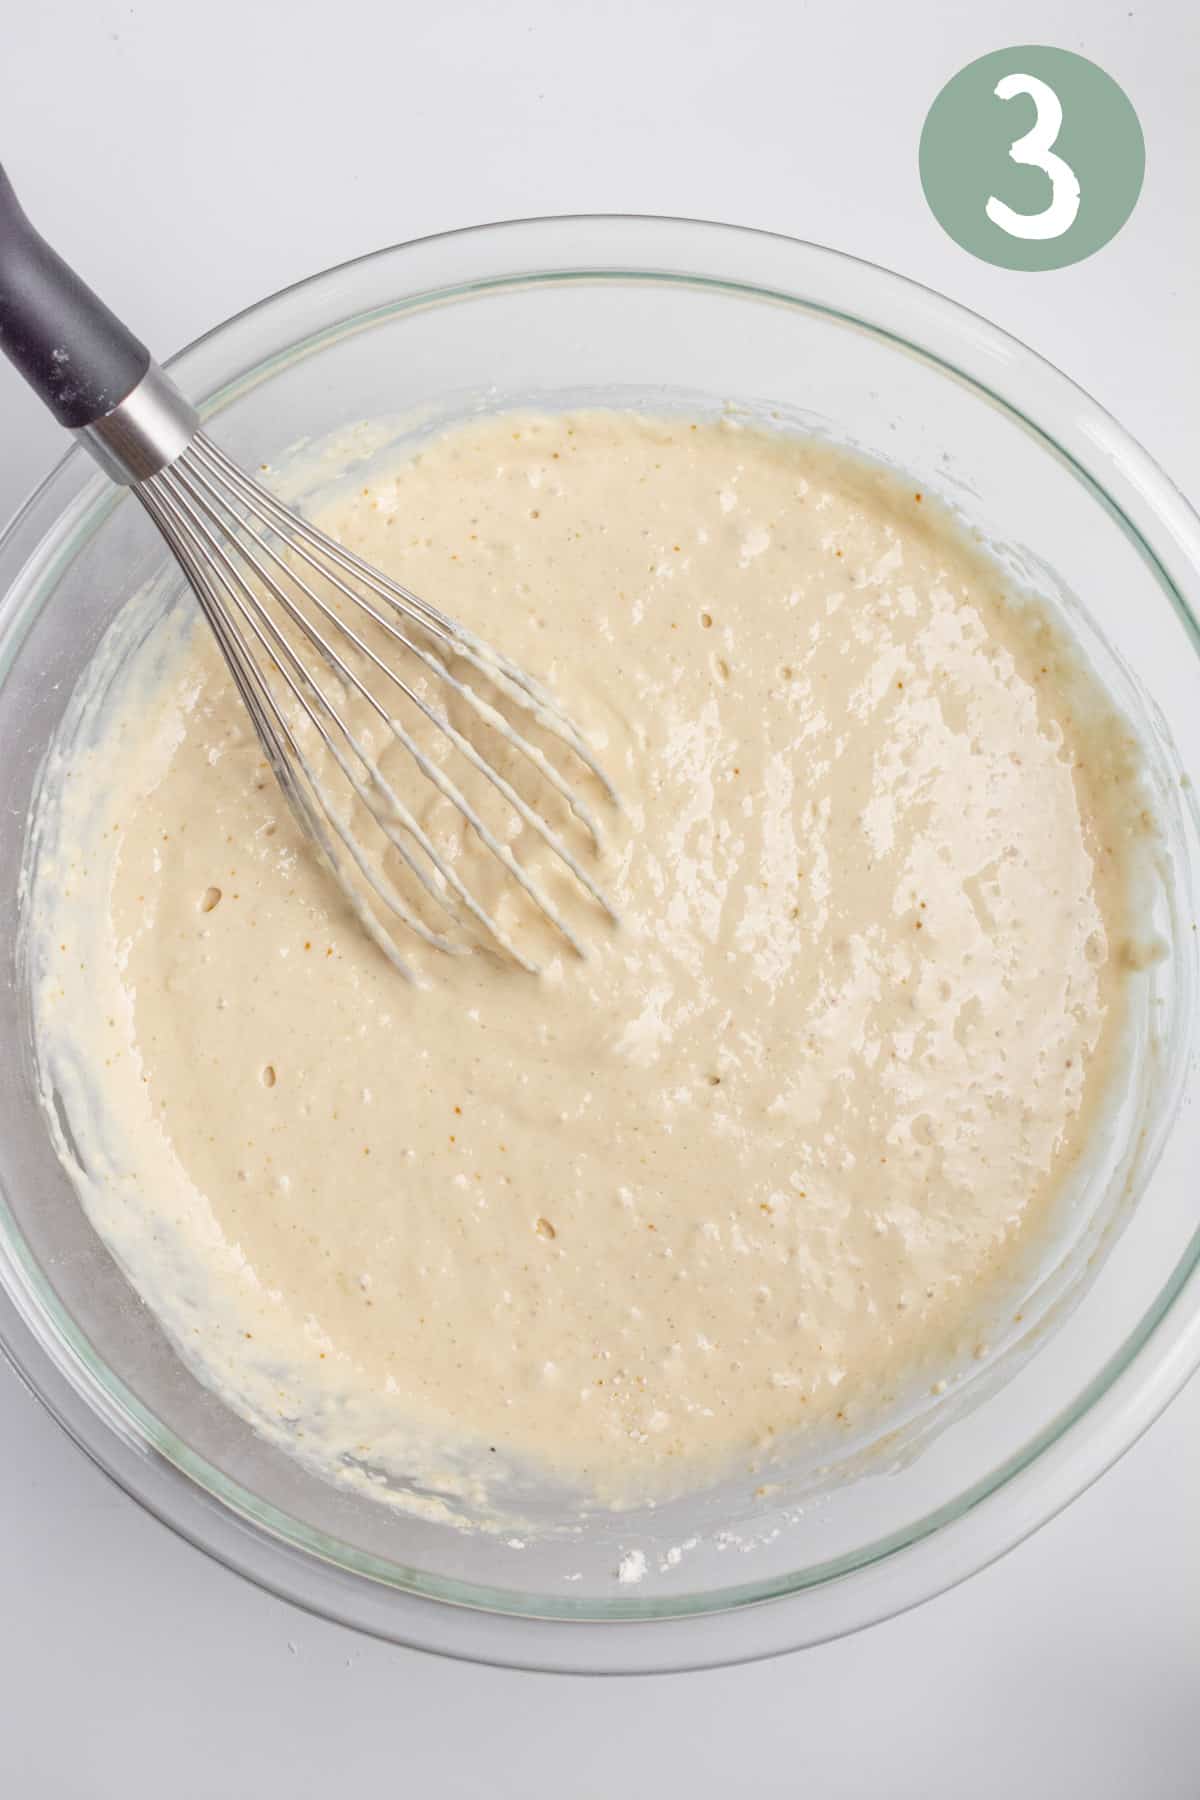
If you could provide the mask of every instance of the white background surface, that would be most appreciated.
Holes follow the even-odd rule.
[[[1200,502],[1200,218],[1200,15],[1193,0],[1048,0],[995,7],[972,0],[742,0],[713,11],[702,0],[492,1],[173,0],[131,6],[108,0],[9,1],[0,66],[0,155],[40,226],[161,355],[273,288],[382,243],[489,218],[572,210],[630,210],[721,217],[823,241],[893,267],[972,305],[1049,356],[1105,403]],[[356,1792],[518,1800],[803,1795],[813,1800],[1196,1799],[1200,1794],[1200,1384],[1195,1383],[1113,1473],[1036,1538],[953,1594],[857,1638],[767,1665],[686,1677],[594,1682],[468,1668],[389,1648],[303,1616],[206,1562],[109,1486],[0,1367],[0,1794],[50,1800],[240,1800]],[[974,55],[1032,41],[1085,52],[1123,84],[1139,111],[1150,149],[1146,191],[1126,230],[1091,261],[1057,274],[1010,274],[971,260],[943,236],[925,208],[915,171],[919,127],[936,89]],[[57,429],[0,369],[0,514],[8,513],[61,449]]]

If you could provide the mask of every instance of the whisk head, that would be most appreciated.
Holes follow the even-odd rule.
[[[616,912],[583,861],[601,850],[601,829],[579,786],[589,782],[608,805],[618,805],[615,791],[582,735],[545,689],[499,651],[305,520],[237,466],[200,431],[181,455],[134,489],[176,555],[219,643],[268,759],[300,823],[319,847],[362,925],[401,974],[414,976],[391,927],[398,926],[438,950],[459,954],[473,945],[431,923],[424,894],[452,921],[532,973],[538,966],[455,865],[457,859],[434,836],[410,784],[384,772],[381,746],[395,746],[512,883],[578,956],[585,946],[531,858],[519,859],[509,840],[529,831],[594,907],[615,922]],[[400,861],[393,874],[385,864],[389,849]]]

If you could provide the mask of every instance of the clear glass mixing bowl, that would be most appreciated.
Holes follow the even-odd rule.
[[[225,324],[176,359],[172,371],[229,450],[252,466],[359,419],[424,410],[433,422],[488,404],[632,399],[647,406],[734,404],[826,432],[897,464],[957,506],[1025,577],[1067,609],[1097,668],[1151,744],[1170,849],[1162,903],[1175,954],[1145,979],[1131,1108],[1101,1181],[1077,1196],[1069,1239],[990,1362],[896,1438],[757,1497],[745,1485],[624,1515],[597,1515],[517,1544],[408,1517],[320,1480],[251,1432],[190,1375],[95,1236],[52,1150],[35,1092],[29,999],[18,928],[27,819],[47,741],[115,608],[164,566],[164,552],[139,510],[72,450],[0,541],[0,900],[6,916],[0,992],[0,1331],[12,1362],[77,1442],[145,1507],[212,1554],[290,1600],[383,1637],[454,1655],[550,1669],[616,1671],[710,1665],[814,1643],[913,1604],[991,1560],[1059,1509],[1138,1436],[1200,1360],[1195,948],[1190,895],[1198,832],[1187,773],[1200,771],[1200,522],[1162,474],[1098,406],[1020,344],[935,295],[864,263],[779,237],[688,221],[586,216],[486,227],[397,247],[317,276]],[[647,1558],[641,1582],[617,1581],[619,1561],[634,1550]]]

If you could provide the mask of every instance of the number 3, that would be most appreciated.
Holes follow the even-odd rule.
[[[1051,198],[1047,207],[1037,214],[1020,214],[993,195],[986,202],[987,217],[1009,235],[1028,240],[1050,240],[1062,236],[1073,224],[1080,206],[1080,185],[1073,169],[1052,150],[1063,122],[1062,106],[1054,89],[1038,78],[1021,72],[1002,77],[993,91],[1002,101],[1024,94],[1033,99],[1037,114],[1032,128],[1010,146],[1009,158],[1016,163],[1042,170],[1051,183]]]

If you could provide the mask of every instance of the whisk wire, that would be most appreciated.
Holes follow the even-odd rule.
[[[190,447],[200,461],[225,480],[262,521],[281,527],[291,541],[311,544],[345,572],[363,580],[403,617],[418,623],[431,635],[444,643],[447,649],[492,679],[545,729],[569,747],[599,783],[611,803],[619,807],[619,795],[579,731],[544,686],[482,639],[309,523],[248,476],[211,441],[199,432]]]
[[[481,906],[392,790],[383,775],[269,615],[222,543],[187,504],[170,490],[168,509],[174,518],[182,514],[203,539],[222,575],[222,584],[261,647],[353,789],[405,863],[430,894],[454,916],[448,901],[396,832],[392,820],[410,832],[433,865],[488,934],[528,972],[537,973],[537,966],[524,957],[490,913]],[[359,841],[333,805],[321,801],[323,811],[361,873],[380,899],[423,939],[438,948],[459,951],[463,948],[431,930],[414,916],[385,877],[365,855]],[[332,719],[363,766],[372,785],[384,795],[393,818],[385,817],[353,771],[304,691],[278,661],[264,631]],[[313,794],[319,797],[322,791],[310,763],[242,639],[241,649],[265,695],[266,702]],[[215,596],[207,595],[209,607]]]
[[[399,613],[401,595],[407,604],[408,591],[396,586],[316,528],[301,520],[302,530],[289,532],[289,551],[365,613],[391,641],[408,652],[538,770],[590,832],[595,848],[601,849],[601,833],[593,815],[572,786],[543,753],[470,686],[458,679],[444,661],[407,635],[335,572],[339,568],[367,576],[386,604]],[[433,616],[429,623],[419,614],[414,621],[453,654],[458,655],[492,679],[536,720],[540,712],[547,713],[545,728],[573,751],[615,799],[605,776],[574,728],[552,706],[548,708],[531,688],[515,691],[501,657],[491,671],[464,633],[457,641],[434,609],[424,609]],[[203,475],[190,470],[220,507],[244,524],[236,505],[242,505],[269,529],[286,509],[229,464],[239,479],[235,498]],[[409,699],[425,710],[425,702],[355,636],[356,647]],[[497,775],[481,758],[480,769],[494,783]],[[441,715],[427,714],[444,729],[453,729]],[[586,885],[587,879],[579,870],[572,870]],[[291,574],[282,558],[272,557]],[[342,620],[338,626],[353,636]],[[605,904],[598,891],[592,897]],[[270,543],[258,540],[271,553]],[[309,598],[320,604],[306,587]],[[320,556],[309,545],[319,547]]]
[[[509,871],[578,954],[583,954],[582,946],[543,891],[489,829],[458,787],[421,749],[401,724],[383,707],[329,641],[310,623],[253,552],[241,545],[241,555],[283,610],[339,677],[363,698],[399,743],[412,756],[422,774],[456,807],[491,853]],[[311,690],[347,738],[367,770],[373,786],[388,802],[395,821],[409,830],[415,824],[368,755],[355,740],[326,693],[317,684],[310,670],[298,660],[251,592],[240,584],[254,611],[269,624],[272,633]],[[511,954],[516,953],[510,940],[487,911],[477,906],[447,860],[440,857],[423,832],[418,839],[439,870],[495,938]],[[391,843],[397,842],[376,800],[355,783],[357,793]],[[335,623],[341,624],[303,582],[296,584]],[[269,659],[278,667],[269,647],[256,632]],[[164,480],[171,487],[172,469]],[[353,633],[345,634],[357,643]]]
[[[570,782],[543,751],[442,658],[460,658],[582,762],[614,800],[614,790],[575,727],[530,676],[433,607],[295,514],[241,471],[199,431],[182,456],[134,489],[172,545],[221,646],[269,761],[303,825],[315,837],[369,933],[404,976],[414,976],[341,860],[343,852],[384,909],[429,945],[456,953],[467,947],[428,927],[403,899],[319,778],[271,684],[276,679],[312,729],[353,793],[418,883],[454,919],[453,894],[489,938],[524,970],[538,971],[433,841],[401,798],[271,610],[271,602],[332,673],[345,695],[356,695],[576,954],[585,955],[584,946],[542,885],[495,834],[447,770],[438,764],[347,659],[350,653],[412,706],[541,840],[596,904],[615,920],[613,906],[560,834],[449,718],[380,654],[295,566],[296,561],[371,621],[389,644],[408,654],[543,777],[600,848],[600,828]],[[413,639],[413,629],[431,638],[436,651]]]
[[[454,725],[447,715],[433,707],[391,667],[298,575],[270,543],[258,538],[258,547],[300,590],[325,621],[344,636],[357,653],[443,733],[477,771],[500,792],[525,823],[539,835],[598,904],[612,915],[607,899],[559,835]],[[505,847],[499,846],[455,784],[435,766],[425,763],[414,741],[342,657],[268,575],[252,552],[243,552],[261,580],[268,583],[289,616],[339,676],[359,694],[416,760],[422,771],[465,816],[493,854],[498,855],[553,924],[570,936],[542,889],[513,864]],[[314,558],[305,556],[305,561],[378,624],[393,641],[414,652],[433,673],[471,701],[478,716],[495,723],[505,740],[553,776],[552,786],[570,796],[568,785],[534,747],[507,726],[507,721],[456,680],[440,660],[421,650],[341,580],[325,571]],[[201,476],[199,481],[211,500],[237,517],[229,501]],[[599,832],[586,809],[577,803],[572,806],[599,848]]]
[[[319,792],[308,760],[285,715],[276,705],[239,627],[219,595],[208,558],[218,553],[191,532],[185,512],[169,497],[158,496],[144,502],[152,516],[169,528],[181,565],[218,640],[268,759],[303,828],[314,837],[338,878],[358,918],[395,968],[408,980],[417,979],[346,874],[340,855],[326,828],[326,818],[369,885],[409,928],[438,948],[459,949],[430,930],[410,912],[382,875],[370,866],[357,843],[331,808],[315,806],[309,794]],[[218,568],[215,575],[237,605],[236,592],[229,588],[226,569]],[[322,729],[300,694],[296,697],[318,731]],[[297,767],[304,774],[307,787],[296,779]]]

